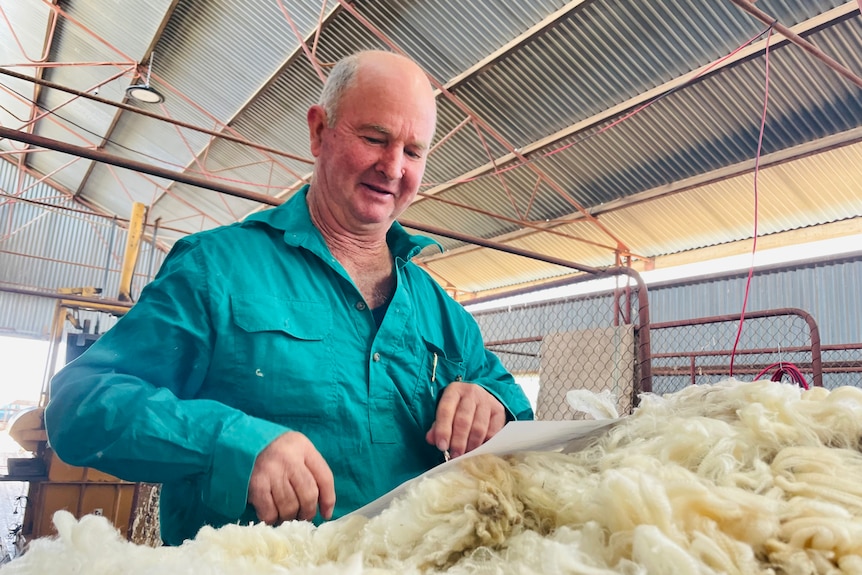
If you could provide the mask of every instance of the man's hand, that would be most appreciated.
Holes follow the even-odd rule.
[[[495,397],[479,385],[465,382],[452,382],[445,388],[437,409],[435,421],[426,435],[426,440],[442,451],[448,450],[451,457],[457,457],[478,447],[501,430],[506,421],[505,408]]]
[[[277,438],[262,451],[256,459],[249,484],[248,500],[255,508],[258,518],[268,524],[296,519],[313,520],[319,504],[321,514],[326,520],[331,518],[335,503],[334,479],[328,464],[306,436],[297,432],[287,432]]]

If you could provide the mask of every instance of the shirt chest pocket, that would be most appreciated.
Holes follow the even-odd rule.
[[[419,347],[419,352],[422,358],[411,404],[414,413],[420,424],[427,427],[433,422],[436,416],[436,407],[445,387],[454,381],[464,381],[465,365],[458,350],[445,350],[445,345],[426,336],[422,336]]]
[[[230,373],[229,384],[235,386],[233,403],[247,413],[289,425],[292,420],[321,419],[334,412],[337,389],[334,380],[334,352],[330,335],[333,322],[331,308],[322,302],[297,301],[258,295],[251,296],[233,295],[231,299],[231,318],[233,325],[232,359],[226,363],[226,370]]]

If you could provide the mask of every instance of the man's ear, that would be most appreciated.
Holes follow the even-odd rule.
[[[309,128],[310,140],[310,146],[311,152],[314,157],[318,157],[322,144],[323,132],[327,126],[327,116],[322,106],[318,105],[312,105],[307,112],[307,120]]]

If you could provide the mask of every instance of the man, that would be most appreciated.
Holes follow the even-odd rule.
[[[129,480],[161,483],[162,539],[174,545],[194,536],[200,526],[232,522],[328,519],[346,514],[442,461],[444,449],[454,457],[476,448],[500,430],[507,419],[533,417],[526,397],[495,356],[484,350],[478,327],[469,315],[409,259],[434,240],[407,234],[395,220],[416,196],[437,122],[434,94],[423,72],[409,59],[383,52],[363,52],[345,59],[332,70],[319,103],[306,114],[315,164],[312,181],[282,206],[250,216],[244,222],[189,236],[178,242],[157,275],[128,314],[82,356],[55,376],[45,421],[51,444],[59,456],[71,464],[94,467]]]

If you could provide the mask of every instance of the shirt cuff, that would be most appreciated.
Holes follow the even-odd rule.
[[[249,483],[257,455],[267,447],[274,439],[291,430],[284,426],[251,416],[243,415],[225,426],[217,439],[212,461],[212,466],[203,497],[204,505],[227,517],[239,518],[246,509]]]
[[[506,412],[506,422],[521,420],[533,420],[533,415],[532,410],[528,407],[526,410],[516,413],[511,409],[508,402],[504,400],[501,396],[495,389],[480,382],[473,382],[478,384],[502,404]]]

